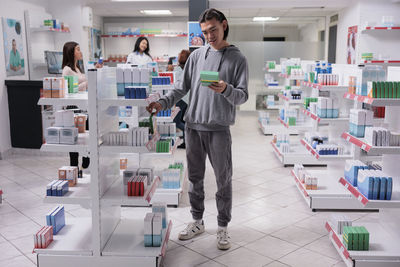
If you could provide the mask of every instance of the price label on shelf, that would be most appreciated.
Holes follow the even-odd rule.
[[[350,141],[350,136],[347,136],[346,139],[348,141]]]
[[[350,99],[351,95],[349,94],[347,94],[346,97],[348,99]]]
[[[361,202],[363,198],[362,197],[360,194],[357,199]]]
[[[347,188],[348,190],[349,185],[347,182],[345,185],[346,190]]]
[[[361,148],[364,150],[365,150],[366,146],[365,144],[362,144]]]
[[[392,30],[392,27],[387,27],[387,30]]]
[[[357,94],[354,98],[355,101],[358,101],[358,97]]]

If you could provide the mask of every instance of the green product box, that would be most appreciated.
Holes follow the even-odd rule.
[[[288,121],[289,126],[295,126],[296,124],[296,118],[294,117],[290,117],[289,116]]]
[[[381,98],[381,84],[380,82],[376,82],[376,98]]]
[[[367,229],[363,226],[361,226],[360,229],[361,233],[362,231],[363,237],[363,250],[369,250],[369,233]]]
[[[397,82],[397,98],[400,98],[400,82]]]
[[[397,98],[397,82],[393,82],[393,98]]]
[[[363,249],[364,251],[364,234],[362,232],[361,227],[355,227],[355,229],[358,235],[358,250],[362,251]]]
[[[353,250],[359,250],[359,234],[357,230],[357,227],[354,227],[350,230],[352,230],[353,236]]]
[[[212,83],[217,82],[218,84],[219,80],[219,74],[218,72],[210,71],[201,71],[200,73],[200,77],[202,85],[204,86],[208,86]]]
[[[354,235],[350,226],[345,226],[343,229],[343,240],[347,249],[350,250],[354,249],[353,248],[353,235]]]
[[[372,90],[373,94],[373,98],[377,98],[377,84],[374,80],[374,82],[372,82],[372,87],[373,89]]]
[[[385,98],[389,98],[389,83],[388,82],[384,82],[385,94]]]
[[[383,82],[380,82],[381,90],[381,98],[385,98],[385,82],[381,81]]]
[[[78,93],[79,89],[78,82],[78,76],[72,75],[70,76],[64,76],[64,77],[68,82],[68,93]]]
[[[158,154],[160,146],[160,142],[158,141],[157,140],[156,147],[156,151]]]
[[[389,86],[389,98],[393,98],[393,82],[388,82]]]

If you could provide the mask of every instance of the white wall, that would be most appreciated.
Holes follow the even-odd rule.
[[[325,30],[325,18],[317,21],[318,22],[308,24],[302,27],[300,27],[300,41],[309,42],[315,42],[319,41],[319,32]],[[325,36],[327,36],[326,33]]]
[[[1,26],[0,29],[0,153],[4,153],[6,151],[11,148],[10,129],[9,119],[8,104],[7,89],[4,83],[5,79],[12,79],[14,80],[19,79],[23,80],[28,79],[27,49],[26,45],[25,34],[25,26],[23,22],[22,32],[24,47],[25,71],[25,76],[20,76],[6,77],[3,41],[3,31]],[[2,3],[0,10],[0,17],[11,18],[23,21],[24,23],[24,10],[28,9],[34,11],[45,11],[44,7],[37,5],[15,0],[10,3],[6,4]]]
[[[268,26],[268,25],[263,28],[263,24],[255,25],[254,24],[248,25],[239,25],[235,24],[230,26],[228,41],[263,41],[263,37],[286,37],[286,41],[299,41],[300,31],[297,26]]]

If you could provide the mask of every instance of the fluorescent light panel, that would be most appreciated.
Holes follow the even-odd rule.
[[[279,17],[253,17],[253,21],[275,21],[279,20]]]
[[[173,13],[169,10],[142,10],[140,11],[142,14],[149,15],[170,15]]]

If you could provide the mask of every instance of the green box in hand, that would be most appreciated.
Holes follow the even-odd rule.
[[[200,73],[200,77],[202,85],[204,86],[208,86],[213,83],[218,83],[219,81],[219,72],[209,71],[201,71]]]

